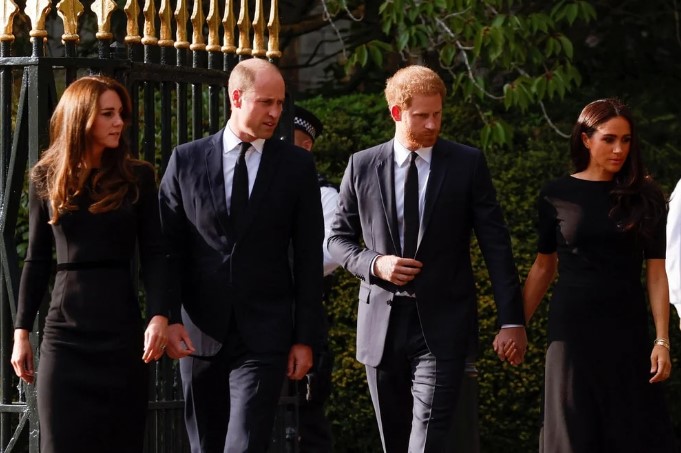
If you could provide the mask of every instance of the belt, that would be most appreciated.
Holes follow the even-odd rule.
[[[130,266],[130,262],[121,260],[102,260],[100,261],[91,261],[75,262],[59,263],[55,266],[57,271],[64,271],[62,270],[71,271],[79,270],[100,269],[128,269]]]
[[[394,295],[391,301],[389,301],[389,305],[396,307],[400,307],[415,306],[416,302],[416,297],[404,296]]]

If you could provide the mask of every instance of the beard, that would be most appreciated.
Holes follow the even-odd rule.
[[[439,129],[428,132],[418,133],[418,134],[408,128],[405,132],[405,137],[408,142],[410,147],[422,148],[431,147],[436,143],[439,133]]]

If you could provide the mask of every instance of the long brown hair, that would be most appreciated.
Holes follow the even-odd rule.
[[[92,170],[85,165],[91,138],[91,130],[99,110],[99,99],[104,92],[112,90],[118,94],[122,104],[122,118],[128,124],[131,114],[131,103],[127,91],[119,82],[104,76],[87,76],[76,80],[64,91],[51,118],[50,125],[50,145],[43,153],[33,170],[31,175],[36,187],[38,195],[49,200],[52,208],[50,223],[56,224],[62,214],[79,209],[73,198],[81,194]],[[87,209],[93,213],[102,213],[117,209],[130,192],[134,203],[138,196],[135,176],[132,166],[147,164],[132,158],[127,143],[122,135],[117,148],[106,148],[103,152],[100,169],[95,175],[91,184],[90,195],[94,201]]]
[[[630,110],[621,100],[614,98],[609,98],[594,101],[585,106],[580,114],[571,134],[571,158],[576,172],[584,171],[588,167],[590,160],[590,154],[582,139],[582,132],[591,138],[600,125],[616,117],[622,117],[629,123],[631,135],[630,150],[623,166],[614,176],[615,185],[610,194],[613,202],[613,206],[610,212],[610,216],[617,221],[623,231],[633,230],[639,232],[648,237],[652,237],[656,225],[665,211],[665,202],[663,193],[643,165],[637,130]]]

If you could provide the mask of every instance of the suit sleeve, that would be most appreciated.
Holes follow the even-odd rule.
[[[185,256],[184,246],[187,241],[187,221],[182,199],[182,193],[179,178],[178,152],[174,150],[169,160],[159,188],[159,208],[161,228],[169,255],[169,274],[168,285],[172,286],[172,297],[168,305],[170,317],[169,323],[181,323],[181,277],[180,264]]]
[[[32,182],[29,187],[29,232],[28,247],[20,282],[15,328],[32,330],[36,314],[47,290],[52,268],[53,233],[48,219],[50,219],[47,200],[43,200],[38,197],[35,186]]]
[[[158,200],[155,175],[152,169],[146,166],[140,166],[137,171],[138,175],[138,187],[139,193],[136,205],[138,214],[138,239],[140,255],[141,275],[146,295],[146,310],[148,320],[157,315],[169,316],[168,308],[171,298],[171,288],[169,284],[169,256],[164,238],[161,231]]]
[[[504,221],[502,212],[496,198],[496,194],[483,153],[480,152],[474,169],[472,196],[473,224],[474,230],[489,273],[498,314],[498,320],[501,325],[510,324],[525,325],[519,279],[512,253],[512,247],[509,231]]]
[[[331,233],[327,245],[332,257],[342,266],[362,281],[369,282],[376,278],[371,275],[371,263],[379,254],[362,246],[360,242],[362,230],[359,208],[358,198],[354,181],[357,178],[354,157],[351,155],[342,180],[337,208],[331,228]]]
[[[294,343],[301,343],[316,347],[321,344],[323,333],[321,328],[323,319],[323,312],[321,299],[323,291],[322,283],[323,273],[322,261],[323,257],[322,249],[324,234],[324,227],[319,188],[314,164],[311,158],[304,161],[305,168],[301,178],[300,194],[296,209],[292,235],[293,269],[295,288]]]

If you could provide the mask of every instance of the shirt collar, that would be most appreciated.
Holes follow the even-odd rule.
[[[396,164],[400,167],[404,165],[406,161],[408,161],[412,151],[408,149],[399,142],[397,138],[395,138],[394,143],[394,160]],[[430,165],[432,155],[432,151],[433,147],[427,147],[423,148],[420,148],[415,151],[420,157]]]
[[[224,147],[223,152],[226,153],[238,148],[242,140],[238,138],[236,134],[230,128],[229,124],[224,128],[223,141]],[[257,139],[250,143],[257,152],[262,153],[264,147],[265,139]]]

